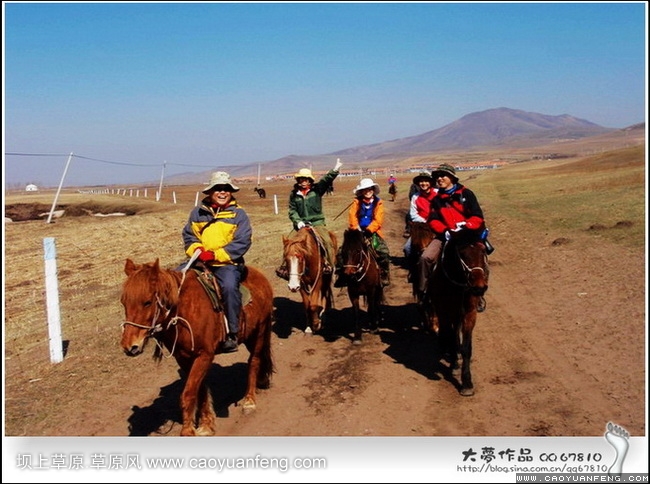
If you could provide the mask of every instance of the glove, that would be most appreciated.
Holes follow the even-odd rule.
[[[298,221],[300,222],[297,222],[296,226],[298,230],[299,230],[306,226],[306,224],[302,221]]]
[[[199,255],[199,259],[203,262],[210,262],[215,260],[215,256],[214,252],[205,250],[201,250],[201,252]]]
[[[343,164],[341,163],[340,159],[337,158],[337,161],[333,169],[335,171],[339,171]]]

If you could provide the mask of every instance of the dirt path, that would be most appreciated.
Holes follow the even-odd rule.
[[[325,335],[305,336],[299,295],[288,292],[285,282],[273,276],[277,322],[272,343],[277,369],[270,389],[259,393],[257,412],[244,416],[235,403],[243,396],[246,350],[218,357],[209,376],[218,410],[220,436],[601,436],[607,421],[615,421],[634,435],[644,435],[644,298],[644,261],[623,247],[592,244],[586,237],[563,240],[561,234],[540,233],[535,227],[513,226],[510,221],[493,217],[489,220],[495,252],[490,258],[491,272],[486,311],[480,315],[474,334],[473,374],[476,391],[474,397],[462,397],[434,359],[431,337],[418,330],[415,308],[404,269],[399,266],[406,199],[400,194],[395,202],[387,202],[386,238],[394,259],[391,286],[387,287],[384,320],[378,335],[365,334],[362,346],[353,346],[349,338],[352,327],[350,304],[345,290],[335,290],[335,308],[328,316]],[[147,355],[136,361],[122,356],[116,340],[99,337],[84,342],[60,365],[43,370],[38,381],[15,380],[7,402],[11,416],[7,422],[7,435],[82,436],[179,435],[178,401],[182,385],[173,360],[165,360],[158,367]],[[23,366],[31,357],[28,352],[6,360],[7,374],[26,376]],[[49,398],[40,405],[34,405],[44,394]],[[105,299],[93,303],[106,308]],[[119,300],[118,287],[112,297]]]

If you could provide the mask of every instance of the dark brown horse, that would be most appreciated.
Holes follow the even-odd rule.
[[[460,393],[464,396],[474,395],[474,390],[471,373],[472,343],[472,335],[477,319],[477,314],[484,309],[484,295],[488,288],[489,270],[486,249],[482,241],[467,239],[452,239],[443,245],[440,259],[436,266],[430,279],[428,293],[438,321],[438,339],[441,355],[449,361],[451,370],[457,375],[460,369]],[[459,367],[459,357],[462,363]]]
[[[341,251],[343,266],[343,272],[347,277],[347,291],[354,310],[355,328],[353,344],[361,344],[362,338],[362,320],[360,308],[360,297],[364,295],[369,323],[369,329],[373,332],[377,331],[381,315],[381,305],[384,299],[383,287],[381,283],[380,270],[374,249],[369,246],[369,242],[359,230],[346,229],[344,236]]]
[[[327,274],[323,271],[326,261],[325,249],[317,231],[310,226],[306,226],[295,232],[291,238],[283,237],[283,258],[289,270],[289,278],[288,287],[291,292],[300,292],[302,299],[306,317],[306,326],[305,333],[309,334],[320,330],[322,325],[322,318],[325,312],[333,306],[332,281],[332,273]],[[334,233],[328,232],[335,252],[337,247],[337,241]]]
[[[121,347],[127,356],[140,356],[150,338],[155,340],[154,358],[161,359],[163,355],[163,347],[173,356],[187,377],[180,401],[182,413],[181,436],[198,435],[213,435],[216,430],[216,417],[209,388],[205,382],[206,375],[212,363],[215,353],[220,353],[220,343],[227,337],[223,310],[215,310],[211,299],[199,280],[195,270],[184,272],[160,268],[159,261],[136,265],[131,259],[127,259],[124,270],[127,276],[120,299],[125,311],[125,320],[122,324]],[[243,401],[243,410],[246,414],[256,408],[256,388],[268,388],[274,368],[271,352],[271,333],[273,310],[273,290],[267,278],[257,269],[248,265],[242,283],[250,292],[250,301],[245,300],[237,339],[249,350],[247,391]]]
[[[460,392],[464,397],[475,394],[471,375],[472,335],[476,322],[478,313],[484,309],[484,295],[488,288],[489,270],[486,248],[483,242],[474,238],[465,238],[461,236],[444,243],[439,260],[429,277],[427,293],[424,300],[418,301],[424,327],[437,333],[440,356],[447,359],[453,372],[460,370]],[[414,254],[420,254],[433,237],[433,232],[425,223],[411,223],[412,250]],[[417,285],[417,271],[413,271],[412,278],[415,294]],[[459,356],[462,361],[461,365],[458,364]]]
[[[396,196],[397,192],[397,188],[396,183],[391,183],[390,185],[389,183],[389,188],[388,192],[391,196],[391,201],[393,201],[394,203]]]
[[[263,198],[262,199],[266,198],[266,192],[264,188],[257,186],[252,189],[258,194],[259,198]]]
[[[419,222],[409,222],[409,229],[411,244],[411,254],[408,261],[409,273],[409,280],[412,284],[413,295],[417,299],[418,309],[420,312],[420,324],[425,329],[437,332],[438,328],[438,323],[435,313],[431,304],[419,299],[421,295],[418,290],[419,284],[419,275],[417,269],[417,261],[424,250],[434,237],[435,235],[433,231],[428,224]]]

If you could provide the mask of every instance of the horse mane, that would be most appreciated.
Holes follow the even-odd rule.
[[[312,235],[309,231],[309,229],[305,230],[298,230],[292,238],[286,240],[285,249],[284,253],[285,257],[292,248],[299,255],[307,258],[309,251],[309,241],[315,241]]]
[[[169,308],[177,306],[179,299],[179,287],[182,274],[176,271],[165,269],[161,269],[158,260],[154,262],[146,263],[136,266],[134,271],[130,273],[128,278],[124,283],[123,297],[127,299],[132,298],[136,300],[145,300],[151,297],[151,291],[159,298],[162,305]]]
[[[363,248],[365,244],[364,241],[363,234],[361,231],[354,229],[346,229],[344,236],[344,244],[347,249],[350,246],[358,247]]]

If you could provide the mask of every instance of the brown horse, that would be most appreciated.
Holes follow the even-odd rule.
[[[438,339],[441,355],[449,361],[451,370],[457,375],[460,369],[460,393],[464,396],[474,395],[474,390],[471,373],[472,343],[472,335],[477,319],[477,314],[484,309],[484,295],[488,288],[489,271],[486,247],[482,241],[467,239],[452,239],[443,245],[440,258],[429,281],[428,295],[439,324]],[[458,363],[459,357],[462,361],[460,367]]]
[[[289,270],[289,278],[288,287],[291,292],[300,292],[307,319],[305,333],[309,334],[320,331],[322,324],[322,318],[325,312],[333,306],[332,281],[332,274],[323,272],[326,260],[326,252],[318,232],[310,226],[306,226],[295,232],[291,238],[283,237],[283,258]],[[336,235],[329,231],[330,238],[335,252],[337,247]]]
[[[383,287],[381,283],[380,270],[374,249],[369,246],[369,242],[359,230],[346,229],[344,236],[341,251],[343,266],[343,272],[347,277],[347,291],[354,310],[355,328],[353,344],[361,344],[362,338],[362,325],[360,309],[360,296],[364,296],[367,308],[367,313],[369,321],[369,329],[373,332],[377,331],[381,314],[381,305],[384,299]]]
[[[158,261],[136,265],[131,259],[127,259],[124,270],[127,276],[120,299],[125,311],[125,320],[122,324],[121,347],[127,356],[136,356],[142,353],[148,341],[153,338],[156,343],[154,358],[161,360],[164,347],[175,359],[187,378],[181,397],[182,423],[181,435],[213,435],[216,431],[216,417],[209,388],[205,382],[206,375],[212,363],[215,353],[220,353],[220,343],[227,337],[223,311],[214,309],[212,300],[200,282],[196,271],[190,270],[186,272],[161,269]],[[274,368],[271,352],[271,336],[273,309],[273,290],[267,278],[257,269],[248,265],[241,284],[250,291],[250,303],[245,298],[238,336],[239,342],[244,344],[249,352],[247,390],[243,403],[243,411],[247,413],[256,409],[256,388],[268,388]]]
[[[417,261],[424,250],[434,237],[435,235],[433,231],[428,224],[419,222],[409,222],[409,230],[411,242],[411,256],[407,262],[409,267],[409,280],[412,284],[412,289],[414,297],[416,297],[420,314],[420,324],[425,329],[437,332],[438,328],[438,322],[434,311],[432,305],[419,299],[421,295],[417,289],[419,285],[419,275],[417,269]]]
[[[263,198],[262,199],[266,198],[266,191],[264,188],[257,186],[252,189],[258,194],[259,198]]]

